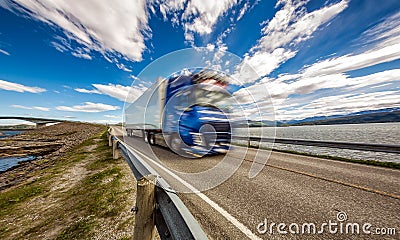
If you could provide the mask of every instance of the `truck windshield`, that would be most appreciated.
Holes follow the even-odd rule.
[[[221,109],[229,109],[230,105],[230,101],[229,100],[231,96],[226,92],[220,91],[211,90],[200,87],[196,89],[195,96],[196,100],[196,104],[202,106],[215,106]]]

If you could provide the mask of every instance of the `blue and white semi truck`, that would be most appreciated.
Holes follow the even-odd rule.
[[[226,90],[228,86],[228,82],[226,76],[217,72],[205,70],[196,72],[177,75],[164,79],[158,79],[155,84],[144,92],[135,102],[125,107],[125,125],[128,138],[135,136],[140,138],[152,145],[160,145],[168,147],[176,153],[183,154],[189,157],[196,157],[203,156],[207,154],[226,153],[230,146],[231,130],[229,119],[229,113],[232,105],[230,93]]]

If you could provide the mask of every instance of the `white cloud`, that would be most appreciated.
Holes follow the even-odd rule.
[[[129,87],[131,86],[124,86],[117,84],[118,85],[110,84],[106,85],[98,84],[93,84],[94,87],[103,94],[109,95],[110,96],[116,98],[121,101],[132,102],[134,102],[137,98],[141,96],[142,94],[147,88],[140,88],[135,86]]]
[[[400,41],[391,45],[382,47],[380,46],[359,54],[355,55],[351,54],[329,59],[315,63],[312,65],[304,69],[303,75],[308,76],[312,76],[333,74],[337,73],[346,72],[367,67],[386,62],[390,62],[400,58]]]
[[[135,81],[140,81],[140,79],[134,75],[130,75],[129,77],[131,78]]]
[[[397,23],[393,22],[393,18],[400,18],[399,14],[395,14],[394,16],[390,17],[385,21],[367,31],[363,35],[363,40],[368,43],[372,39],[375,44],[365,51],[358,54],[349,54],[342,56],[329,58],[305,67],[296,74],[288,74],[279,76],[277,79],[269,79],[265,82],[273,95],[274,99],[285,99],[291,94],[304,94],[311,93],[319,89],[340,88],[345,87],[352,90],[368,86],[396,81],[400,81],[400,69],[387,70],[363,76],[352,78],[345,73],[350,71],[364,68],[386,62],[390,62],[395,60],[400,59],[400,39],[395,31],[391,31],[391,29],[397,28]],[[389,32],[385,32],[380,29],[389,29]],[[366,39],[365,36],[370,36],[371,39]]]
[[[296,1],[286,0],[284,1],[279,1],[278,4],[284,4],[281,10],[277,11],[273,19],[262,29],[263,37],[259,40],[259,44],[254,47],[254,51],[259,49],[270,52],[280,47],[294,45],[298,43],[309,39],[318,28],[332,19],[348,7],[348,1],[345,0],[332,5],[327,6],[309,13],[308,14],[303,6],[309,1]]]
[[[113,115],[104,115],[104,117],[109,118],[117,119],[118,118],[123,118],[121,116]]]
[[[116,66],[121,70],[128,72],[132,72],[132,70],[127,68],[124,64],[120,63],[117,63]]]
[[[52,41],[50,44],[57,50],[60,52],[64,52],[68,51],[70,47],[68,48],[62,44],[61,44],[57,42]]]
[[[308,77],[300,74],[296,75],[284,75],[276,79],[271,79],[267,78],[261,82],[242,89],[234,93],[234,97],[241,103],[246,104],[256,104],[259,110],[263,111],[264,106],[268,108],[271,100],[274,106],[277,120],[299,119],[321,115],[326,116],[340,114],[347,114],[353,112],[400,106],[400,91],[393,91],[375,92],[374,85],[400,82],[400,69],[393,69],[362,76],[352,78],[342,73]],[[339,94],[335,91],[329,91],[334,95],[321,98],[316,95],[311,98],[311,104],[308,95],[324,89],[340,89]],[[367,91],[374,91],[369,93],[356,92],[356,90],[367,87]],[[256,112],[249,109],[250,113]],[[297,97],[292,97],[295,93]]]
[[[16,108],[31,110],[47,111],[51,111],[50,110],[49,108],[36,106],[31,107],[20,105],[11,105],[11,107]]]
[[[387,83],[394,82],[400,82],[400,69],[391,69],[393,70],[388,70],[371,74],[370,75],[362,76],[350,79],[351,80],[348,89],[357,89],[382,83],[383,84],[379,86],[387,85]]]
[[[32,107],[33,109],[43,111],[49,111],[50,109],[45,107],[41,107],[36,106]]]
[[[49,44],[52,46],[58,51],[63,53],[66,52],[71,52],[71,56],[72,55],[76,57],[85,59],[90,60],[93,58],[90,54],[90,49],[86,47],[72,46],[71,41],[67,39],[60,36],[56,36],[55,39],[58,41],[53,41]],[[107,59],[106,55],[104,57]]]
[[[39,93],[44,92],[47,90],[39,87],[33,87],[25,86],[21,84],[10,82],[4,80],[0,80],[0,89],[12,91],[21,92],[21,93],[24,92]]]
[[[93,58],[89,55],[90,54],[79,52],[72,52],[71,54],[76,57],[85,59],[90,60]]]
[[[322,89],[328,89],[341,88],[345,87],[348,89],[356,89],[376,84],[396,81],[400,81],[400,69],[394,69],[375,73],[359,77],[351,78],[341,73],[337,74],[325,75],[314,76],[312,77],[302,76],[294,82],[287,83],[280,81],[272,82],[267,84],[270,90],[274,94],[273,97],[278,96],[282,98],[286,98],[291,94],[308,94],[316,91]],[[277,95],[281,93],[283,95]]]
[[[201,35],[209,34],[212,32],[212,28],[217,21],[219,17],[225,13],[229,9],[237,3],[237,0],[221,0],[217,1],[211,0],[206,1],[202,0],[192,0],[187,3],[187,6],[183,15],[183,18],[188,19],[192,19],[184,25],[186,30],[198,33]]]
[[[272,52],[267,52],[259,51],[250,56],[248,55],[244,57],[243,63],[239,66],[239,70],[234,74],[234,77],[239,80],[244,84],[247,83],[251,83],[257,80],[261,76],[266,75],[270,73],[278,67],[284,62],[296,55],[296,52],[288,49],[281,48],[277,48]]]
[[[370,86],[370,89],[379,88],[383,88],[381,87],[387,86],[393,83],[385,83],[383,84],[379,84],[374,86]]]
[[[95,120],[91,121],[94,123],[103,124],[117,124],[122,122],[120,121],[108,119],[100,119],[99,120]]]
[[[206,49],[210,51],[214,51],[215,47],[215,45],[213,44],[207,44]]]
[[[256,74],[248,75],[248,71],[243,71],[243,68],[248,68],[248,66],[241,66],[235,77],[245,83],[250,83],[255,81],[260,77],[270,74],[274,70],[289,59],[294,57],[297,52],[294,48],[299,43],[309,39],[316,30],[322,25],[327,23],[344,10],[347,6],[348,2],[344,0],[335,4],[327,6],[309,13],[305,10],[304,5],[309,1],[300,1],[282,0],[277,3],[277,6],[284,5],[267,24],[262,30],[263,35],[256,44],[244,58],[244,65],[248,64],[253,67]]]
[[[212,0],[179,0],[175,1],[154,1],[153,5],[158,7],[163,16],[166,21],[170,15],[173,24],[181,24],[185,31],[185,39],[190,42],[194,42],[194,33],[202,35],[210,34],[218,20],[221,16],[238,3],[238,0],[220,0],[216,1]]]
[[[90,90],[79,88],[75,88],[74,90],[78,92],[85,93],[93,94],[91,93],[100,94],[102,93],[97,90],[96,89]]]
[[[242,103],[250,103],[254,102],[260,105],[267,105],[269,97],[263,87],[268,90],[279,120],[298,119],[320,115],[326,116],[354,112],[399,106],[400,91],[392,91],[390,85],[400,83],[400,69],[388,69],[362,76],[352,77],[348,72],[400,59],[400,40],[398,26],[396,19],[400,19],[400,14],[397,13],[364,32],[358,40],[364,50],[355,54],[348,54],[341,56],[329,58],[304,67],[295,74],[283,74],[275,78],[265,77],[255,84],[239,91],[234,94]],[[330,89],[329,93],[325,91],[321,98],[317,90]],[[256,78],[249,69],[245,69],[250,78]],[[250,97],[245,91],[252,93]],[[253,55],[257,56],[258,52]]]
[[[305,67],[297,74],[289,75],[284,75],[271,82],[272,84],[276,83],[281,85],[285,81],[291,80],[292,85],[306,85],[308,81],[318,84],[317,89],[327,87],[352,86],[352,88],[358,88],[370,85],[400,80],[400,69],[388,70],[356,78],[349,78],[343,73],[350,71],[364,68],[386,62],[390,62],[395,60],[400,59],[400,38],[396,31],[391,30],[399,28],[397,23],[392,19],[400,19],[400,14],[396,14],[380,24],[366,31],[361,39],[367,43],[374,42],[375,44],[365,51],[358,54],[349,54],[342,56],[329,58]],[[316,81],[315,78],[324,79],[335,79],[330,81]],[[365,36],[370,36],[370,39],[365,38]],[[388,30],[387,33],[381,29]]]
[[[82,112],[87,112],[91,113],[100,112],[111,111],[116,110],[121,108],[118,106],[114,106],[106,104],[98,103],[86,102],[82,105],[78,105],[70,107],[66,106],[57,106],[56,109],[62,111]]]
[[[10,56],[10,53],[4,50],[0,49],[0,53]]]
[[[107,85],[99,84],[92,84],[92,85],[95,89],[90,90],[79,88],[74,89],[79,92],[86,93],[92,93],[108,95],[121,101],[134,102],[137,98],[141,96],[143,92],[147,89],[146,87],[142,85],[138,87],[136,86],[124,86],[117,84],[111,84],[111,83]]]
[[[395,44],[400,42],[400,25],[398,24],[400,20],[400,12],[398,12],[384,20],[383,22],[371,28],[364,32],[360,39],[356,40],[365,44],[370,43],[374,43],[378,42],[378,46],[382,47]]]
[[[237,16],[237,21],[238,21],[243,17],[245,13],[249,8],[250,4],[249,6],[249,3],[246,2],[243,6],[239,13],[238,18]]]
[[[119,54],[133,61],[140,61],[142,58],[142,54],[146,47],[144,42],[145,38],[144,34],[149,31],[148,24],[148,16],[145,0],[123,0],[113,1],[111,5],[109,1],[88,0],[84,1],[76,0],[58,0],[60,1],[46,0],[29,1],[21,0],[6,0],[1,6],[7,9],[16,9],[38,20],[46,23],[52,26],[56,26],[62,29],[65,35],[70,39],[91,50],[98,51],[104,55],[111,54],[117,55]],[[84,53],[77,53],[79,57],[89,57]],[[59,51],[64,49],[59,47],[55,46]]]

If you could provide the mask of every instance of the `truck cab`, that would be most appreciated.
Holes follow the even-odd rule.
[[[166,86],[165,104],[162,128],[162,132],[167,143],[172,150],[178,153],[197,157],[209,154],[226,153],[230,147],[231,129],[229,121],[229,116],[231,104],[231,97],[229,93],[226,89],[227,84],[226,80],[215,74],[211,74],[208,72],[202,72],[186,76],[181,76],[170,78]]]

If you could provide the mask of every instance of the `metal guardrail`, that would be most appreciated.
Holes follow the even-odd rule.
[[[108,132],[109,141],[116,142],[115,148],[121,149],[121,153],[130,167],[134,175],[137,180],[141,179],[146,176],[152,175],[156,176],[156,185],[155,196],[156,200],[155,219],[155,224],[161,239],[165,240],[174,239],[197,240],[208,239],[208,238],[198,223],[179,197],[174,190],[172,190],[168,183],[160,177],[158,173],[141,158],[138,154],[131,150],[129,146],[125,144],[122,140],[112,135]]]
[[[252,137],[232,136],[232,140],[244,140],[248,141],[248,146],[252,142],[271,142],[285,144],[299,145],[310,146],[325,147],[334,148],[355,150],[370,151],[391,153],[395,153],[400,154],[400,145],[384,144],[362,143],[347,142],[325,141],[312,140],[294,139],[265,138],[256,137]]]

